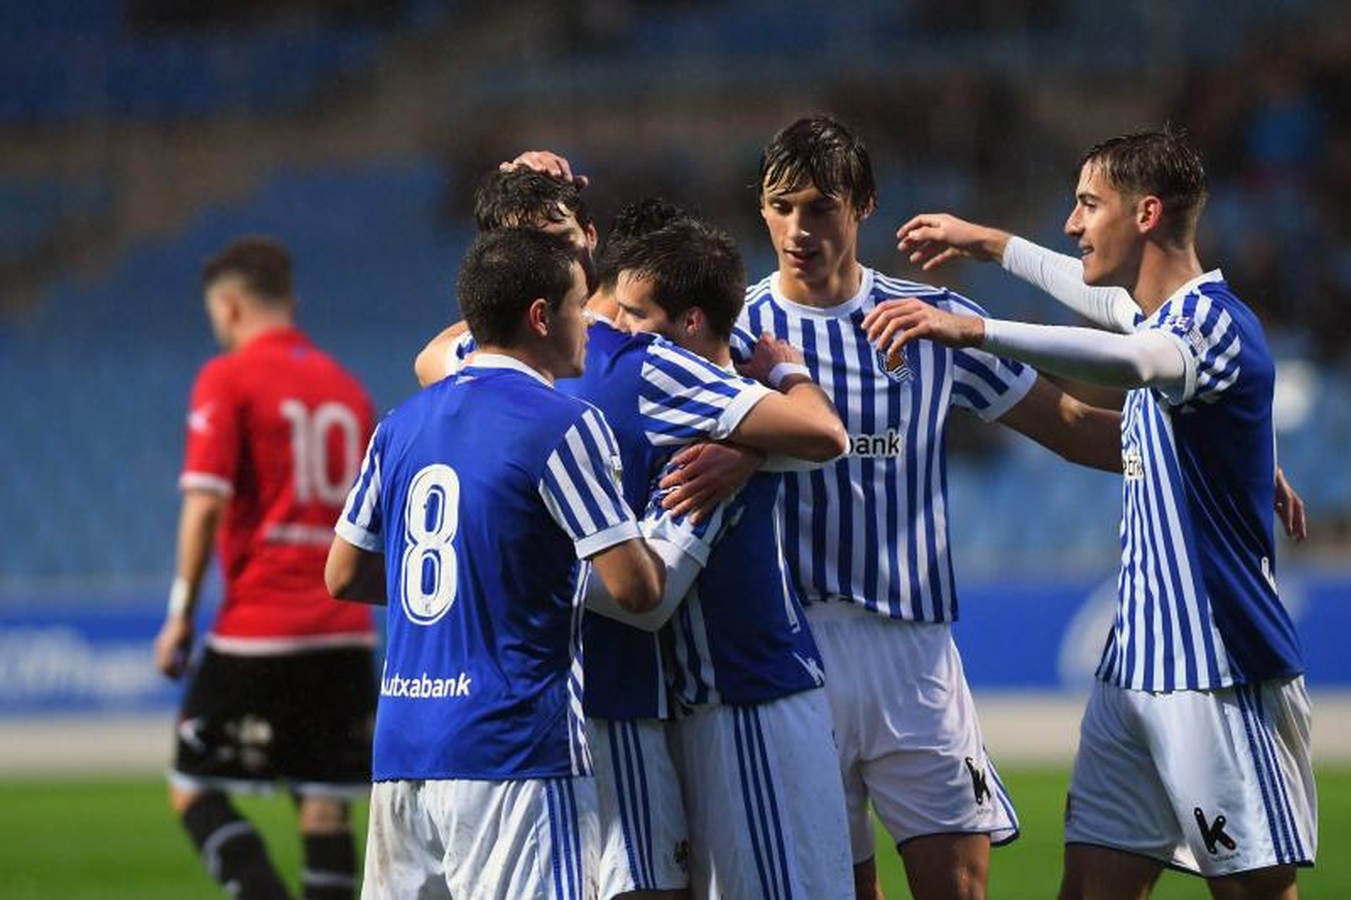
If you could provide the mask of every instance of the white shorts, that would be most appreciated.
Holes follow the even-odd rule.
[[[1310,705],[1302,677],[1209,691],[1143,692],[1095,682],[1085,713],[1066,808],[1065,843],[1098,845],[1133,853],[1209,877],[1286,864],[1312,864],[1316,847],[1317,804],[1310,749]]]
[[[815,689],[753,706],[699,706],[671,725],[673,755],[682,774],[690,826],[690,887],[694,899],[765,900],[790,897],[817,900],[852,900],[854,893],[843,797],[831,738],[828,708],[822,690]]]
[[[594,897],[597,836],[595,787],[591,777],[497,781],[449,780],[378,782],[372,785],[362,900],[588,900]]]
[[[668,723],[653,719],[626,721],[588,718],[585,723],[594,766],[600,823],[599,896],[604,900],[631,891],[667,891],[684,889],[687,884],[688,833],[680,782],[668,746]]]
[[[849,603],[810,604],[805,610],[822,656],[846,798],[854,864],[859,864],[875,856],[874,837],[867,807],[869,799],[896,845],[930,834],[987,833],[994,844],[1008,843],[1018,835],[1016,812],[984,747],[981,730],[958,652],[947,623],[919,623],[891,619]]]

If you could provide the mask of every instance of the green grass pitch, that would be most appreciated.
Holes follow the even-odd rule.
[[[217,900],[225,895],[209,882],[183,834],[167,813],[162,784],[156,779],[126,779],[0,782],[0,895],[9,900],[193,900]],[[1065,769],[1012,769],[1001,773],[1019,808],[1024,831],[1018,842],[994,852],[990,896],[996,900],[1045,900],[1055,895],[1060,861],[1060,819],[1067,776]],[[1301,896],[1314,900],[1351,897],[1351,859],[1339,855],[1337,836],[1351,835],[1351,768],[1319,768],[1322,852],[1317,869],[1300,873]],[[262,829],[277,862],[294,886],[299,868],[299,849],[290,802],[281,797],[241,799],[241,805]],[[909,897],[895,851],[880,837],[879,856],[888,900]],[[1169,900],[1208,897],[1199,879],[1166,872],[1154,897]],[[364,830],[364,809],[356,824]]]

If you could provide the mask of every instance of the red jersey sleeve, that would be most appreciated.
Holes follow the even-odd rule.
[[[202,368],[194,384],[189,405],[185,460],[179,483],[180,490],[206,490],[229,496],[233,493],[240,457],[240,408],[230,382],[229,371],[224,358],[217,358]]]

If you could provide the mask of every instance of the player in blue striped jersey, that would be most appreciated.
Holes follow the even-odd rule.
[[[690,823],[691,888],[695,897],[784,897],[849,898],[852,878],[843,792],[837,768],[819,653],[784,565],[778,511],[783,475],[764,468],[753,475],[738,496],[738,520],[725,531],[665,633],[679,712],[670,733]],[[605,263],[618,271],[616,293],[622,328],[657,333],[704,358],[709,369],[731,370],[730,334],[743,302],[744,276],[735,249],[725,234],[697,222],[679,222],[630,242]],[[704,438],[721,438],[766,451],[792,452],[800,425],[786,419],[757,421],[748,416],[743,427],[726,436],[700,429],[697,408],[683,400],[690,373],[656,358],[644,366],[645,391],[638,404],[652,441],[667,447]],[[824,394],[809,380],[797,354],[777,356],[787,345],[764,338],[755,344],[746,369],[794,394],[806,392],[828,409]],[[679,406],[667,397],[676,389]]]
[[[587,306],[593,317],[583,377],[559,380],[559,389],[592,402],[604,411],[617,436],[624,465],[624,495],[635,512],[647,506],[653,477],[676,446],[733,432],[738,439],[770,451],[827,458],[837,454],[842,433],[830,403],[811,385],[794,385],[796,396],[763,401],[773,393],[650,335],[629,336],[613,327],[616,269],[604,260],[643,232],[683,214],[670,204],[649,200],[624,208],[608,236],[596,290]],[[671,713],[665,666],[655,633],[634,626],[634,620],[587,615],[583,621],[588,691],[584,702],[595,755],[602,829],[601,895],[660,896],[686,886],[683,851],[687,836],[681,790],[668,756],[663,718]],[[542,225],[540,210],[561,208],[568,213],[577,202],[574,186],[531,172],[492,175],[480,192],[480,206],[491,206],[496,218]],[[726,239],[694,227],[687,251],[702,264],[683,273],[678,289],[703,294],[729,290],[739,303],[744,282],[739,255]],[[458,337],[448,328],[418,357],[419,378],[438,378],[458,368],[476,347],[471,334]],[[578,244],[586,229],[572,226],[570,213],[559,227]],[[511,189],[516,206],[493,199],[512,182],[524,182]],[[522,197],[555,197],[546,203],[521,204]],[[495,228],[500,222],[480,214],[479,224]],[[737,470],[750,476],[742,461]]]
[[[482,346],[474,365],[411,398],[380,423],[338,525],[325,576],[333,595],[389,601],[387,647],[376,726],[371,821],[363,896],[370,898],[478,896],[554,898],[592,897],[596,846],[596,799],[582,717],[581,597],[593,571],[618,604],[640,613],[658,602],[665,573],[639,536],[638,524],[620,493],[618,447],[600,412],[553,389],[554,379],[580,373],[587,339],[581,310],[588,290],[575,248],[566,240],[531,230],[512,229],[484,236],[469,249],[457,283],[462,306]]]
[[[1215,897],[1294,898],[1296,866],[1313,864],[1316,838],[1316,794],[1310,761],[1310,715],[1298,638],[1276,588],[1272,511],[1276,470],[1272,421],[1274,366],[1259,322],[1216,271],[1203,271],[1194,247],[1195,228],[1207,194],[1201,160],[1179,135],[1166,131],[1128,134],[1097,145],[1085,154],[1066,232],[1079,243],[1085,284],[1128,288],[1138,310],[1128,334],[951,317],[906,300],[874,312],[869,333],[886,348],[928,337],[949,346],[980,346],[1085,381],[1128,389],[1121,435],[1123,502],[1118,607],[1083,723],[1067,809],[1064,897],[1146,897],[1163,866],[1174,865],[1204,874]]]
[[[1016,816],[987,756],[950,627],[957,613],[957,595],[948,546],[945,445],[947,416],[956,407],[1019,430],[1075,462],[1116,469],[1118,413],[1081,405],[1022,364],[983,352],[921,345],[890,361],[872,348],[860,323],[873,308],[891,297],[918,296],[934,307],[978,316],[980,307],[947,290],[885,277],[857,261],[857,230],[877,202],[867,150],[843,125],[822,115],[793,122],[774,137],[761,157],[760,208],[778,257],[778,271],[751,287],[740,324],[751,333],[766,331],[801,347],[811,374],[831,396],[850,434],[850,454],[824,470],[786,476],[783,521],[787,558],[823,657],[847,799],[858,897],[878,896],[868,800],[897,844],[917,898],[984,896],[991,840],[1004,841],[1016,834]]]

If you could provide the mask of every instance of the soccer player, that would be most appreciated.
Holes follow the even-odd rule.
[[[918,899],[984,897],[991,844],[1011,840],[1018,829],[1013,808],[988,756],[950,626],[958,612],[945,502],[945,430],[950,410],[961,407],[1020,431],[1072,461],[1116,471],[1119,413],[1091,408],[1066,395],[1027,366],[975,349],[919,345],[889,361],[871,347],[861,323],[869,311],[888,298],[913,296],[934,307],[979,316],[980,307],[950,291],[884,276],[857,261],[857,230],[876,205],[875,184],[866,147],[844,125],[823,115],[796,120],[773,137],[762,154],[759,182],[761,211],[778,258],[778,270],[750,288],[740,325],[752,333],[767,331],[802,348],[810,373],[831,396],[850,435],[851,453],[824,470],[787,476],[783,501],[786,556],[822,655],[849,815],[857,897],[878,897],[869,800],[899,849],[912,893]]]
[[[996,262],[1013,275],[1041,289],[1097,327],[1120,333],[1132,333],[1144,318],[1127,288],[1087,285],[1083,279],[1083,265],[1080,259],[1055,252],[1003,230],[966,221],[946,213],[927,213],[914,216],[897,230],[898,249],[909,254],[911,262],[922,265],[927,272],[960,257]],[[1286,535],[1297,542],[1307,538],[1307,522],[1304,503],[1278,465],[1276,470],[1275,509]]]
[[[707,362],[726,363],[727,338],[711,331],[701,307],[692,311],[700,339],[686,350],[650,336],[631,337],[615,328],[608,313],[617,309],[614,294],[620,272],[613,261],[623,248],[658,223],[682,218],[676,209],[654,200],[625,207],[609,235],[599,269],[599,287],[587,306],[593,315],[584,376],[560,381],[559,388],[597,405],[614,428],[624,462],[624,496],[636,513],[647,507],[653,478],[676,446],[704,438],[729,436],[753,448],[786,456],[829,460],[842,449],[842,428],[827,398],[804,379],[790,379],[781,395]],[[671,712],[665,666],[656,635],[606,617],[587,615],[583,621],[588,689],[584,706],[595,755],[602,828],[601,896],[681,896],[686,883],[685,848],[689,840],[679,782],[668,752],[664,720]],[[724,234],[686,222],[676,236],[689,244],[677,265],[669,264],[660,271],[659,290],[684,297],[722,298],[724,316],[730,325],[727,296],[739,305],[745,277],[739,254]],[[424,354],[454,369],[474,346],[471,337],[447,343],[443,331],[440,347]],[[767,342],[760,349],[763,373],[797,358],[790,348]],[[557,192],[573,189],[549,177]],[[541,178],[534,172],[520,172],[511,177]]]
[[[739,519],[714,545],[703,570],[668,627],[667,642],[677,714],[669,730],[690,824],[690,883],[695,898],[809,897],[846,899],[852,895],[851,859],[844,805],[819,654],[784,565],[778,513],[782,474],[764,470],[756,472],[738,495]],[[679,221],[623,244],[603,263],[618,273],[615,295],[621,329],[658,334],[726,370],[732,366],[729,338],[744,300],[744,271],[731,238],[702,222]],[[762,400],[730,434],[702,433],[690,428],[695,406],[667,402],[647,424],[662,445],[703,437],[725,438],[767,450],[787,446],[786,437],[802,426],[782,416],[775,420],[753,414],[768,404]],[[777,361],[764,351],[783,342],[758,341],[747,369],[792,394],[801,392],[829,412],[829,403],[796,356]],[[667,366],[660,379],[648,377],[644,362],[644,395],[636,405],[653,408],[657,389],[690,379],[689,372]],[[603,378],[618,379],[625,356],[621,353]],[[831,456],[845,449],[841,437]]]
[[[388,601],[388,644],[375,735],[372,801],[364,896],[370,898],[426,897],[585,898],[595,889],[596,801],[582,716],[581,603],[589,575],[599,578],[615,604],[638,614],[658,603],[665,571],[640,537],[638,525],[620,493],[620,457],[611,431],[597,409],[553,389],[555,379],[580,375],[587,341],[582,311],[588,290],[576,248],[566,239],[529,229],[507,229],[483,235],[468,251],[458,279],[459,300],[480,348],[473,365],[410,398],[380,423],[336,530],[325,575],[333,595]]]
[[[357,469],[372,426],[372,406],[358,382],[295,328],[290,256],[282,246],[270,240],[246,237],[226,247],[203,268],[206,309],[216,336],[227,352],[203,366],[192,389],[175,578],[164,623],[155,642],[156,665],[165,675],[177,679],[187,667],[201,582],[216,538],[225,585],[223,602],[180,709],[169,799],[213,877],[241,898],[280,898],[288,895],[256,831],[227,798],[226,791],[267,787],[282,778],[297,801],[303,848],[303,891],[305,898],[351,898],[355,882],[355,851],[348,820],[348,799],[368,792],[374,695],[373,630],[368,609],[331,600],[323,585],[323,568],[330,530]]]
[[[1201,160],[1178,133],[1155,131],[1127,134],[1094,146],[1082,157],[1075,203],[1064,230],[1079,243],[1085,284],[1127,288],[1140,312],[1129,334],[954,316],[908,299],[886,304],[869,315],[869,336],[888,352],[934,341],[953,347],[980,347],[1085,381],[1128,390],[1121,438],[1123,481],[1122,555],[1116,612],[1083,721],[1067,805],[1062,900],[1147,897],[1165,864],[1201,873],[1216,898],[1295,898],[1297,866],[1313,864],[1316,841],[1316,794],[1310,759],[1310,711],[1297,636],[1277,593],[1273,536],[1274,435],[1271,418],[1275,369],[1260,324],[1216,270],[1204,271],[1195,251],[1195,229],[1207,194]]]
[[[567,238],[584,253],[584,263],[590,271],[594,265],[592,257],[597,243],[597,232],[592,218],[578,188],[571,179],[565,181],[524,167],[490,172],[476,188],[474,207],[475,222],[480,234],[509,227],[528,227]],[[460,365],[469,345],[460,341],[467,333],[467,323],[459,321],[449,326],[429,342],[414,360],[414,372],[420,385],[425,386],[444,377]]]

